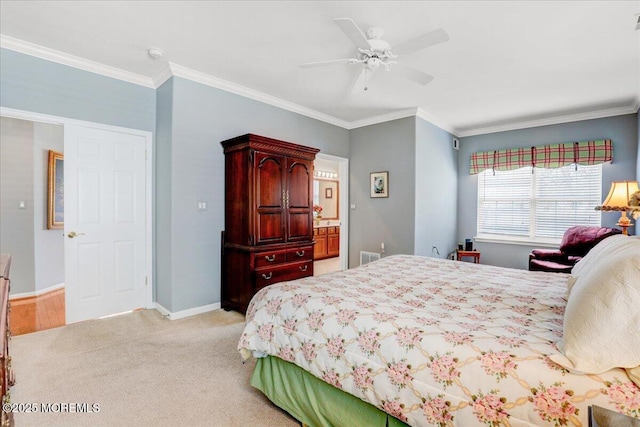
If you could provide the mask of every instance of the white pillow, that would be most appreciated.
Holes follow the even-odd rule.
[[[565,311],[563,340],[558,345],[563,354],[549,356],[552,360],[570,370],[590,374],[598,374],[615,367],[632,368],[640,366],[640,238],[626,238],[623,244],[612,244],[600,252],[598,259],[576,277],[568,299]]]
[[[620,234],[608,237],[604,239],[593,248],[572,268],[571,275],[568,279],[567,284],[567,297],[570,295],[571,291],[577,280],[578,276],[589,273],[592,269],[597,268],[600,263],[608,263],[608,257],[612,256],[620,252],[624,252],[637,245],[640,241],[640,237],[630,237]]]
[[[607,237],[601,241],[595,246],[579,261],[573,266],[571,273],[572,276],[579,276],[583,270],[596,262],[608,254],[609,254],[618,247],[627,245],[628,239],[638,239],[634,237],[629,237],[621,234],[617,234]]]

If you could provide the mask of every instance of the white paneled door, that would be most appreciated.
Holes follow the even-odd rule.
[[[71,323],[145,307],[146,295],[146,210],[145,187],[146,183],[145,136],[65,124],[64,169],[64,213],[66,321]]]

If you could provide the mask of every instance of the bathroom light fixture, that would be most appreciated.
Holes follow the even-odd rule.
[[[315,171],[314,169],[314,175],[315,177],[332,179],[336,179],[338,178],[338,174],[334,172],[325,171],[316,169]]]

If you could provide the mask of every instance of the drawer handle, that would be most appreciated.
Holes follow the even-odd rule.
[[[274,254],[270,256],[265,256],[266,261],[271,262],[275,261],[276,257],[276,255]]]
[[[299,250],[301,251],[296,251],[296,255],[300,257],[304,256],[305,252],[304,250]]]
[[[305,266],[301,266],[299,267],[300,271],[304,272],[307,271],[308,267],[308,265],[303,265]]]
[[[271,271],[268,275],[266,274],[262,274],[262,278],[266,280],[270,280],[272,277],[272,273]]]

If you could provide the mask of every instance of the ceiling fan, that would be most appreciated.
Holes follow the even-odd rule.
[[[358,49],[357,57],[300,64],[300,68],[307,68],[332,65],[341,63],[352,64],[363,64],[362,68],[351,88],[352,92],[361,89],[368,90],[367,81],[371,74],[381,66],[389,72],[392,66],[402,75],[406,78],[421,85],[425,85],[432,81],[434,77],[417,69],[399,63],[394,59],[449,40],[449,36],[444,29],[439,28],[395,45],[392,53],[390,44],[382,39],[383,29],[378,27],[373,27],[367,30],[366,35],[361,31],[354,21],[348,18],[338,18],[333,20]]]

